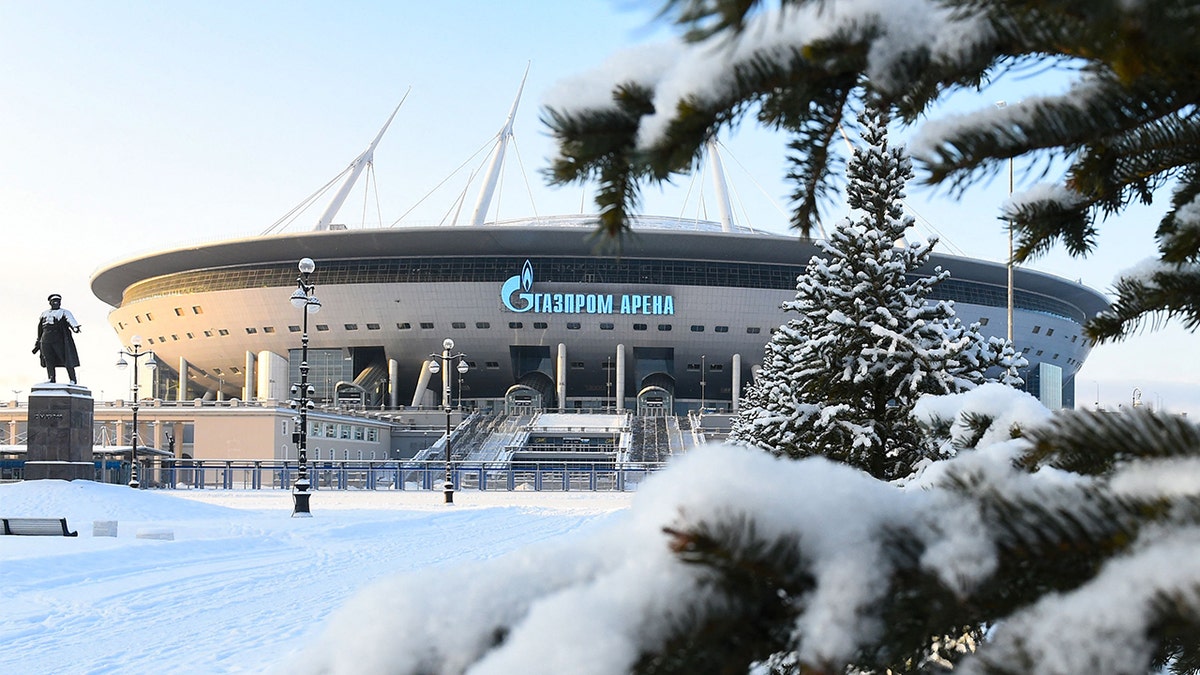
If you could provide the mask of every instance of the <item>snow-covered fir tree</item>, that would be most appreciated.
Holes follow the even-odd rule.
[[[913,172],[903,148],[889,146],[886,115],[870,106],[860,117],[864,147],[856,150],[848,168],[847,202],[860,216],[842,220],[825,241],[817,242],[824,254],[812,257],[797,282],[796,299],[783,305],[784,312],[796,315],[776,331],[765,349],[763,368],[733,428],[733,437],[791,457],[821,455],[861,468],[884,480],[904,477],[932,450],[910,411],[921,394],[950,394],[967,390],[993,377],[1013,385],[1021,383],[1015,372],[1025,362],[1005,339],[983,337],[977,324],[964,325],[955,315],[951,302],[929,300],[935,286],[950,275],[939,267],[929,276],[918,271],[928,263],[935,241],[900,246],[914,222],[903,210],[904,189]]]

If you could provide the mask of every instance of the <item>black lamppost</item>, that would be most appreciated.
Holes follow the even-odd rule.
[[[457,371],[460,375],[466,373],[469,367],[465,360],[466,354],[460,353],[452,353],[455,344],[452,339],[448,338],[443,341],[443,350],[441,354],[430,354],[429,371],[433,375],[442,372],[443,388],[443,403],[446,413],[445,470],[444,495],[444,503],[453,504],[453,487],[451,457],[451,412],[452,408],[451,389],[452,375],[450,371],[450,365],[452,360],[458,359]],[[437,363],[440,358],[441,364]]]
[[[140,351],[142,341],[140,336],[134,335],[130,338],[131,350],[120,350],[116,368],[123,370],[130,365],[125,359],[127,355],[133,360],[132,405],[132,439],[130,455],[130,472],[129,487],[136,489],[140,487],[137,464],[137,451],[140,440],[138,423],[139,397],[139,377],[138,360],[144,357],[148,357],[146,367],[152,370],[157,366],[154,355],[152,351],[144,352]]]
[[[311,496],[307,462],[307,412],[315,406],[311,399],[315,394],[315,389],[308,381],[309,366],[308,361],[308,315],[319,311],[321,304],[314,294],[315,284],[310,282],[309,276],[315,269],[315,262],[307,257],[300,260],[298,266],[297,288],[290,297],[291,304],[302,311],[301,360],[299,367],[300,383],[291,385],[289,405],[299,411],[297,440],[298,454],[298,475],[293,491],[294,506],[292,517],[311,517],[309,502]]]

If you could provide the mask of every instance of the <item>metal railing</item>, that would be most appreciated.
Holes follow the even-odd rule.
[[[512,463],[454,462],[452,474],[455,490],[504,491],[634,491],[649,475],[663,468],[663,463],[631,463],[556,461],[523,461]],[[296,478],[296,462],[278,462],[235,460],[169,460],[161,464],[143,468],[143,484],[150,488],[290,490]],[[312,490],[390,490],[441,491],[445,477],[445,462],[427,461],[389,461],[325,460],[308,463]]]

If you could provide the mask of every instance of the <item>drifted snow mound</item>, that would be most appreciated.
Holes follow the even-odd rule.
[[[97,520],[138,521],[165,520],[180,521],[228,517],[239,512],[229,508],[182,499],[155,490],[136,490],[124,485],[108,484],[91,481],[36,480],[0,485],[0,517],[36,517],[67,518],[69,527],[79,530]]]

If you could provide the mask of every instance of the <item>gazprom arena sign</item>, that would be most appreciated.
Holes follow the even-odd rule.
[[[508,278],[501,286],[500,294],[502,302],[508,310],[518,313],[567,314],[674,315],[674,299],[672,295],[652,294],[633,294],[536,292],[534,288],[534,275],[532,263],[526,259],[519,275]]]

